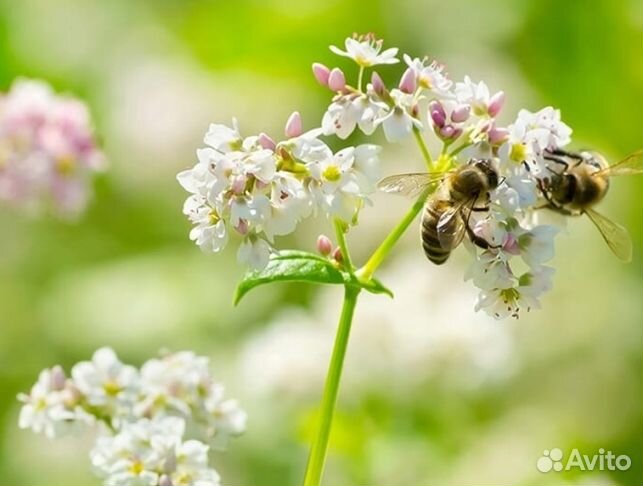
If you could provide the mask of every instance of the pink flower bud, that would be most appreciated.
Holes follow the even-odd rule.
[[[456,139],[463,133],[463,130],[460,128],[455,128],[451,136],[451,138],[455,140]]]
[[[490,117],[495,117],[499,113],[503,106],[505,99],[505,94],[503,91],[499,91],[490,98],[487,110]]]
[[[273,152],[276,147],[276,145],[273,139],[266,134],[262,132],[263,133],[260,133],[257,140],[260,146],[264,148],[264,149],[273,150]]]
[[[471,106],[463,104],[464,105],[458,105],[453,111],[451,115],[451,120],[456,123],[461,123],[466,121],[470,117]]]
[[[417,86],[415,72],[412,68],[407,68],[402,77],[399,84],[399,89],[403,92],[409,94],[414,93]]]
[[[503,143],[507,139],[509,135],[509,131],[505,128],[499,128],[493,127],[488,131],[489,143],[496,145]]]
[[[371,78],[371,82],[374,92],[379,95],[383,95],[386,90],[385,84],[377,72],[373,71]]]
[[[66,382],[66,378],[65,373],[61,366],[57,365],[51,369],[50,380],[51,378],[51,388],[54,390],[59,391],[64,389]]]
[[[341,263],[343,262],[343,256],[340,248],[339,247],[335,249],[332,255],[332,257],[336,262]]]
[[[330,255],[333,250],[333,246],[331,240],[326,236],[322,234],[318,237],[316,245],[318,251],[321,255],[326,256]]]
[[[286,123],[285,128],[285,133],[287,137],[292,138],[300,136],[303,132],[301,115],[296,111],[291,114]]]
[[[435,125],[440,128],[444,126],[446,121],[446,114],[443,107],[441,103],[437,101],[432,101],[429,105],[429,109],[432,120]]]
[[[330,73],[330,69],[326,66],[320,63],[313,63],[312,68],[315,77],[320,84],[324,86],[328,86],[329,77]]]
[[[63,403],[67,408],[72,409],[79,403],[82,397],[81,393],[75,385],[70,381],[66,385],[65,389],[62,392],[62,397]]]
[[[485,121],[479,125],[478,129],[480,133],[486,133],[490,130],[492,129],[495,124],[495,120],[487,120]]]
[[[503,244],[503,251],[513,255],[519,255],[520,253],[519,243],[518,240],[513,233],[506,233],[505,240]]]
[[[159,480],[158,486],[174,486],[172,481],[170,477],[167,475],[162,475]]]
[[[247,221],[243,219],[240,219],[239,222],[235,228],[236,231],[243,236],[247,235],[249,230],[249,226]]]
[[[336,91],[342,91],[346,85],[346,81],[345,76],[342,70],[338,68],[335,68],[330,72],[328,82],[328,86],[331,90]]]
[[[455,130],[453,126],[449,125],[442,127],[439,132],[442,137],[447,139],[452,138],[455,132]]]
[[[246,183],[247,185],[247,180],[245,176],[241,175],[234,178],[231,185],[231,189],[234,194],[239,195],[245,193]]]

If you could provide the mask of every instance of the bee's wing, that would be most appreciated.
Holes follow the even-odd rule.
[[[632,244],[630,236],[627,229],[592,209],[588,209],[584,211],[600,232],[606,242],[615,255],[624,262],[630,262],[632,259]]]
[[[643,174],[643,148],[631,154],[622,160],[610,166],[600,170],[593,174],[594,175],[616,176],[623,175],[628,175]]]
[[[426,189],[432,185],[441,183],[445,179],[446,174],[442,172],[424,173],[416,173],[400,174],[387,177],[378,182],[377,187],[383,192],[399,194],[410,197],[417,197]]]
[[[438,221],[437,228],[437,233],[440,243],[443,248],[454,249],[462,242],[466,232],[465,224],[461,218],[459,218],[460,213],[475,202],[475,198],[462,201],[453,205],[443,213]]]

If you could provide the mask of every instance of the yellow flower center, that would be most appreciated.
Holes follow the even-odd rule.
[[[330,165],[323,171],[322,175],[325,179],[331,182],[335,182],[339,180],[341,177],[341,173],[340,169],[336,166],[332,165]]]
[[[354,59],[357,64],[362,67],[369,67],[372,65],[371,64],[370,60],[361,55],[357,55]]]
[[[210,223],[213,225],[216,225],[220,220],[221,219],[218,213],[215,209],[212,209],[208,215]]]
[[[523,143],[512,144],[509,155],[510,159],[518,163],[523,162],[527,157],[527,152],[526,147]]]
[[[56,163],[56,168],[58,172],[65,175],[73,172],[76,166],[75,161],[73,157],[68,156],[66,157],[59,157]]]
[[[501,291],[500,294],[502,299],[505,304],[515,304],[516,300],[520,297],[520,293],[516,289],[512,288],[508,288]]]
[[[108,396],[115,396],[122,391],[122,387],[116,382],[112,380],[108,380],[110,381],[106,381],[103,385],[103,388],[105,392]]]
[[[144,467],[142,462],[138,460],[136,460],[130,465],[129,470],[132,474],[139,475],[144,471]]]

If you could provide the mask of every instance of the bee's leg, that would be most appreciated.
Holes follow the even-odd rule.
[[[543,196],[548,204],[535,208],[538,209],[548,208],[557,210],[562,209],[555,202],[551,197],[549,192],[544,185],[542,179],[537,179],[537,184],[538,188]]]
[[[471,208],[471,211],[474,212],[488,212],[490,209],[489,205],[484,207],[479,207]]]
[[[546,201],[546,203],[536,207],[534,209],[538,210],[543,209],[549,209],[564,215],[571,216],[575,215],[575,213],[561,206],[554,201],[551,197],[549,193],[543,185],[542,180],[538,179],[538,187]]]
[[[557,148],[552,150],[548,150],[548,152],[554,155],[556,155],[568,157],[577,160],[582,161],[584,160],[582,156],[578,153],[570,152],[564,150],[560,148]]]
[[[547,202],[549,207],[550,206],[556,208],[557,208],[557,205],[551,197],[548,190],[547,189],[543,183],[542,179],[536,179],[538,187],[538,189]]]
[[[545,155],[543,158],[561,165],[564,167],[564,171],[567,171],[569,168],[569,163],[560,157],[550,156]]]
[[[500,249],[503,245],[493,245],[485,239],[477,235],[470,226],[467,224],[465,228],[468,236],[473,243],[477,246],[483,249]]]
[[[463,220],[466,232],[470,240],[477,246],[483,249],[499,249],[503,245],[493,245],[483,238],[476,234],[473,230],[470,225],[470,218],[471,212],[475,211],[478,209],[484,210],[488,210],[490,208],[471,208],[471,211],[468,216],[461,214],[462,220]]]

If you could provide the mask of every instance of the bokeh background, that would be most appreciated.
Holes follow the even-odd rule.
[[[250,412],[248,432],[214,461],[228,486],[287,486],[300,484],[341,298],[341,290],[282,285],[254,292],[236,309],[231,303],[235,283],[241,276],[232,245],[222,256],[205,256],[186,239],[189,227],[180,210],[185,195],[174,179],[178,171],[192,165],[208,123],[238,117],[244,134],[265,131],[279,137],[289,112],[300,109],[308,129],[318,124],[329,95],[310,75],[313,60],[352,69],[327,49],[352,33],[372,31],[405,51],[442,60],[455,80],[468,73],[509,94],[502,121],[509,122],[520,107],[561,106],[564,120],[575,129],[575,148],[593,147],[615,159],[643,146],[643,3],[637,0],[428,1],[276,0],[0,0],[0,87],[5,91],[16,76],[39,77],[88,101],[112,169],[96,184],[96,198],[83,220],[71,224],[0,209],[0,476],[4,484],[15,486],[85,486],[96,484],[86,459],[91,437],[69,438],[54,442],[17,429],[17,392],[28,390],[41,368],[87,359],[98,346],[112,345],[123,359],[138,365],[162,348],[193,349],[211,357],[215,373]],[[515,322],[496,322],[473,312],[474,289],[462,280],[466,257],[459,253],[442,269],[425,262],[413,230],[407,235],[380,276],[396,292],[396,300],[367,295],[359,303],[324,484],[369,486],[640,485],[643,480],[642,448],[643,178],[616,180],[602,210],[630,228],[636,246],[633,264],[623,265],[613,257],[589,222],[575,219],[558,241],[556,287],[544,300],[544,309]],[[629,472],[539,473],[534,465],[544,450],[556,447],[593,454],[600,448],[631,456],[633,463]],[[352,238],[356,259],[363,259],[403,212],[406,202],[379,196]],[[386,174],[422,166],[411,141],[384,149]],[[312,249],[323,220],[310,223],[280,245]],[[380,70],[392,82],[396,68]]]

